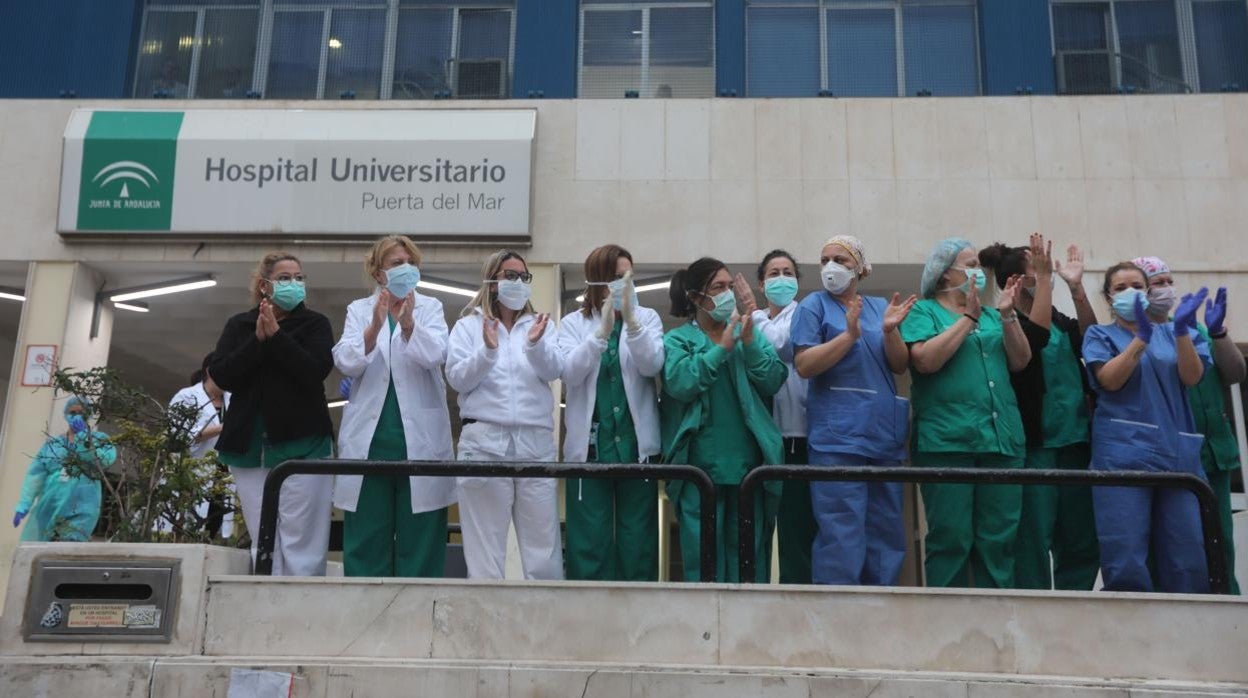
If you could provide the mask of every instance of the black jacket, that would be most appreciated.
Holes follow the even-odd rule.
[[[218,386],[232,394],[217,446],[221,450],[234,453],[245,453],[250,443],[257,413],[262,414],[269,439],[278,442],[319,435],[332,435],[332,425],[328,411],[323,384],[334,365],[332,354],[333,336],[327,317],[300,304],[278,322],[279,331],[265,342],[260,342],[255,335],[258,307],[228,319],[216,346],[215,359],[209,366],[210,376]]]

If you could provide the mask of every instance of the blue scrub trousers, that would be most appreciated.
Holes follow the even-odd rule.
[[[1185,490],[1157,488],[1093,487],[1093,498],[1097,533],[1100,545],[1102,578],[1105,590],[1181,593],[1209,593],[1209,584],[1198,504],[1195,496]],[[1148,563],[1152,551],[1158,589],[1154,586]]]
[[[891,586],[897,583],[906,552],[901,482],[810,482],[811,502],[818,529],[812,548],[812,579],[815,584]],[[810,465],[898,466],[898,462],[884,462],[853,455],[820,452],[810,449]]]

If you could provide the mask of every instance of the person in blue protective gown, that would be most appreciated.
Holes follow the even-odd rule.
[[[102,488],[99,478],[116,460],[116,450],[105,433],[91,430],[87,420],[87,403],[74,395],[65,404],[64,415],[69,427],[64,435],[50,436],[32,461],[23,485],[13,521],[15,528],[29,517],[20,537],[21,541],[87,541],[93,533],[100,515]],[[97,478],[86,475],[93,470]]]
[[[906,372],[910,355],[898,329],[917,299],[913,295],[904,300],[896,293],[889,302],[883,298],[859,295],[859,284],[870,272],[862,243],[853,236],[836,236],[827,241],[821,251],[821,280],[825,291],[809,294],[797,307],[791,330],[797,373],[810,381],[807,404],[809,462],[814,465],[896,466],[905,460],[910,401],[897,395],[895,375]],[[853,585],[896,585],[906,552],[901,482],[812,482],[810,488],[812,506],[818,529],[812,549],[812,576],[814,583]]]
[[[1112,308],[1114,323],[1091,327],[1084,336],[1083,357],[1097,400],[1092,423],[1092,469],[1106,471],[1135,470],[1190,473],[1204,477],[1200,454],[1203,438],[1196,432],[1186,389],[1197,384],[1212,362],[1206,341],[1196,331],[1196,312],[1209,292],[1205,289],[1183,298],[1176,310],[1173,323],[1153,323],[1146,315],[1148,282],[1144,272],[1134,264],[1124,261],[1106,271],[1103,291]],[[1203,593],[1209,589],[1198,504],[1193,494],[1181,489],[1118,487],[1095,487],[1093,497],[1104,589],[1112,591],[1153,591],[1155,587],[1148,563],[1151,552],[1159,592]]]

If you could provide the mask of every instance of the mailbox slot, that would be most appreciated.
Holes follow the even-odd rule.
[[[177,559],[111,560],[41,558],[34,562],[22,633],[27,641],[81,642],[170,642],[176,618],[181,564]]]

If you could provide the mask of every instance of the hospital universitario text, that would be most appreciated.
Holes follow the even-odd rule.
[[[505,181],[507,173],[504,165],[492,164],[487,157],[474,164],[462,164],[448,158],[437,158],[431,163],[380,163],[374,157],[365,162],[348,157],[342,158],[332,157],[329,164],[329,174],[332,181],[377,183],[396,182],[439,183],[500,183]],[[319,157],[302,162],[280,157],[271,162],[261,163],[232,163],[223,158],[206,158],[205,181],[254,183],[259,189],[270,183],[294,183],[317,182],[321,171]]]

